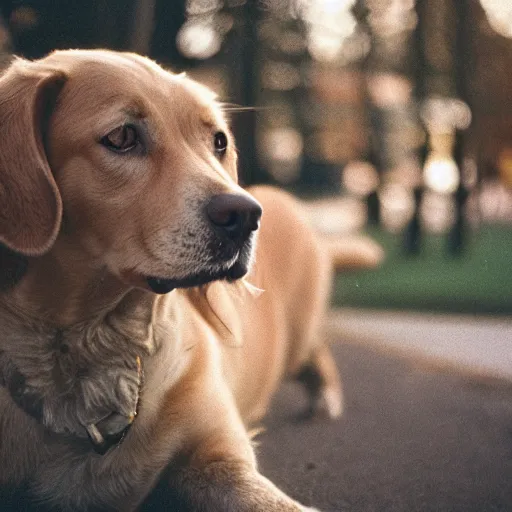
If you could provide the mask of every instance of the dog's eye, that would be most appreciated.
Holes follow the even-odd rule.
[[[123,125],[111,131],[101,139],[101,143],[108,148],[114,151],[123,153],[132,150],[137,146],[139,139],[137,131],[135,127],[131,125]]]
[[[226,151],[228,143],[228,141],[227,137],[225,133],[221,131],[218,131],[214,136],[214,149],[216,154],[220,156],[224,155]]]

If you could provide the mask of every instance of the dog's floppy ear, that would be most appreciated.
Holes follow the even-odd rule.
[[[43,254],[49,250],[56,238],[59,230],[62,214],[62,201],[45,153],[43,129],[50,115],[58,93],[67,79],[64,73],[35,62],[28,62],[20,59],[14,62],[0,79],[0,242],[12,250],[26,256],[35,256]]]

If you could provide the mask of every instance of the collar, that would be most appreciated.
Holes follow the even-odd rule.
[[[102,455],[106,454],[112,447],[120,445],[133,424],[138,413],[144,376],[142,367],[141,358],[137,355],[136,361],[139,385],[137,402],[134,414],[128,417],[119,414],[115,412],[112,413],[95,424],[90,424],[85,427],[87,434],[95,452]]]
[[[134,414],[128,417],[114,411],[96,423],[85,426],[85,430],[95,452],[102,455],[106,454],[110,449],[121,444],[135,421],[139,409],[141,392],[143,387],[144,375],[141,358],[137,355],[136,362],[138,377],[138,396]],[[11,363],[5,360],[5,354],[0,352],[0,359],[4,370],[0,372],[0,385],[6,388],[12,399],[23,412],[40,422],[42,421],[43,405],[43,399],[27,391],[26,380],[23,374]]]

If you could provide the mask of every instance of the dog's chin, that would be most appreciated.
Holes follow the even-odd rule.
[[[148,286],[154,293],[161,294],[166,294],[177,288],[189,288],[203,285],[213,281],[224,280],[231,282],[241,278],[247,274],[249,267],[248,262],[238,259],[229,269],[218,271],[206,270],[178,279],[173,279],[151,276],[146,278],[146,282]]]

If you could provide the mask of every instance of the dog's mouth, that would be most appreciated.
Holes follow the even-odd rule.
[[[249,264],[250,258],[240,256],[229,268],[222,270],[206,270],[192,274],[183,278],[177,279],[173,279],[151,276],[146,278],[146,283],[153,292],[159,294],[166,294],[177,288],[188,288],[203,285],[213,281],[224,280],[231,282],[241,278],[246,275],[249,269]]]

